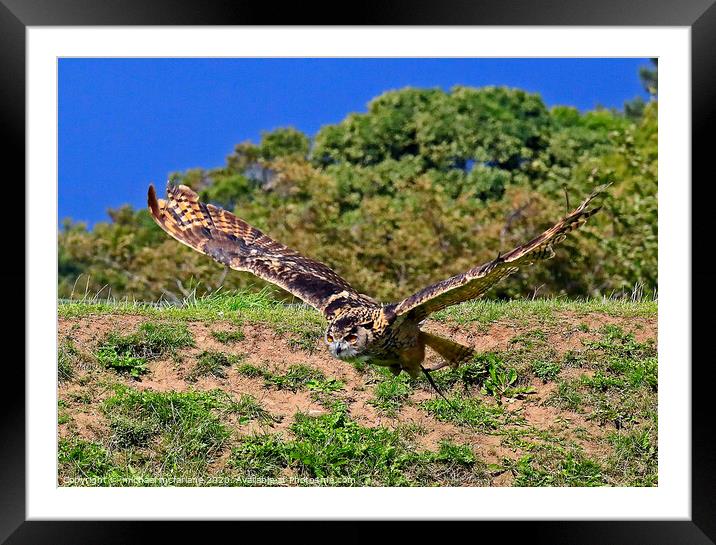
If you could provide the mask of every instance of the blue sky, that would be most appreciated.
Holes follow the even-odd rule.
[[[261,131],[291,125],[313,136],[322,125],[338,122],[351,112],[365,111],[367,101],[387,90],[409,86],[450,88],[455,85],[505,85],[540,93],[547,105],[570,105],[586,111],[598,105],[621,108],[624,102],[638,95],[647,98],[638,78],[638,68],[648,64],[648,59],[59,59],[59,220],[67,217],[92,223],[108,219],[106,209],[128,203],[138,207],[145,206],[146,188],[150,182],[163,186],[169,173],[195,167],[211,168],[222,165],[236,143],[247,140],[258,141]]]

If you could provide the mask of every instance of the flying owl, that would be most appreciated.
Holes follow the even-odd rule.
[[[472,348],[421,330],[421,325],[430,314],[452,305],[480,297],[495,283],[518,270],[520,266],[554,256],[553,245],[562,241],[568,233],[584,224],[600,207],[587,208],[591,201],[603,188],[597,190],[572,212],[535,238],[488,262],[426,287],[397,303],[382,303],[356,290],[344,279],[326,265],[306,257],[276,241],[236,216],[219,207],[201,202],[195,192],[183,185],[167,187],[167,199],[157,199],[154,187],[149,185],[148,204],[152,217],[161,228],[178,241],[232,269],[250,272],[262,279],[279,286],[318,310],[324,315],[328,323],[324,339],[332,356],[342,360],[362,358],[374,364],[388,367],[395,376],[404,371],[415,379],[423,371],[433,383],[428,372],[448,365],[455,367],[472,358],[475,352]],[[431,368],[423,367],[426,345],[442,357],[442,361]]]

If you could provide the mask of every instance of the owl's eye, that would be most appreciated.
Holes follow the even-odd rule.
[[[356,334],[348,334],[350,335],[346,336],[346,340],[350,343],[354,343],[356,342],[358,338]]]
[[[332,335],[328,334],[327,337],[326,336],[328,342],[331,343],[335,340],[334,339]]]

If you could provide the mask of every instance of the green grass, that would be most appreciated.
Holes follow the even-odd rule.
[[[547,486],[573,486],[584,487],[604,485],[604,470],[598,462],[589,458],[578,449],[565,449],[548,445],[542,445],[535,448],[528,454],[521,457],[514,463],[510,463],[514,478],[513,485],[524,487]]]
[[[557,312],[572,312],[579,316],[596,313],[603,313],[610,316],[627,317],[652,317],[657,315],[658,304],[655,300],[605,299],[600,298],[583,300],[551,299],[517,300],[507,301],[479,300],[464,303],[450,307],[433,315],[432,318],[441,321],[465,324],[475,322],[483,324],[488,324],[501,320],[509,320],[526,321],[535,319],[549,322]]]
[[[125,335],[114,332],[110,332],[99,345],[96,352],[96,356],[101,365],[122,373],[126,373],[135,378],[139,378],[148,371],[147,364],[149,360],[155,359],[168,353],[174,354],[179,349],[194,346],[194,339],[184,323],[159,323],[147,322],[140,325],[136,332]]]
[[[148,372],[147,362],[146,358],[132,355],[130,350],[120,353],[113,345],[103,345],[97,349],[96,356],[101,365],[105,367],[121,373],[127,373],[134,378],[139,378],[144,374]]]
[[[67,403],[62,400],[58,400],[58,425],[69,423],[71,420],[71,418],[67,412],[66,413]]]
[[[199,377],[208,376],[213,376],[221,378],[226,378],[226,368],[236,364],[242,360],[242,356],[233,355],[215,351],[205,351],[199,354],[195,364],[186,379],[195,382]]]
[[[400,432],[383,427],[370,428],[361,426],[349,418],[344,407],[339,406],[327,414],[314,416],[297,413],[291,428],[292,438],[266,434],[246,437],[232,452],[229,466],[238,473],[240,481],[275,485],[287,469],[298,483],[331,486],[401,486],[433,484],[448,481],[458,473],[462,483],[467,473],[475,480],[486,482],[484,464],[480,464],[468,446],[443,444],[437,453],[428,451],[416,452]],[[258,477],[268,479],[265,483],[253,480]]]
[[[58,306],[58,313],[61,318],[108,314],[124,314],[139,315],[155,318],[185,320],[226,320],[239,324],[247,322],[265,323],[296,332],[306,331],[309,326],[320,332],[325,326],[325,320],[314,308],[302,304],[288,305],[271,298],[267,290],[259,292],[239,291],[228,293],[216,293],[205,297],[188,299],[181,305],[154,305],[138,302],[123,302],[91,301],[63,302]],[[500,301],[486,299],[463,303],[433,314],[432,319],[445,322],[489,324],[503,319],[520,320],[540,319],[549,321],[556,312],[573,312],[581,316],[593,313],[603,313],[611,316],[628,317],[653,317],[657,315],[658,302],[654,300],[607,299],[601,298],[583,300],[547,299]]]
[[[322,371],[303,364],[298,364],[289,366],[285,374],[274,373],[265,367],[260,367],[250,364],[244,364],[237,367],[238,373],[251,378],[262,377],[266,386],[272,387],[281,390],[288,390],[294,392],[305,389],[334,391],[343,386],[337,381],[333,380],[327,380],[325,375]]]
[[[390,375],[379,382],[374,389],[374,398],[368,402],[389,416],[394,416],[407,400],[413,390],[410,379],[406,375],[396,376]]]
[[[250,395],[245,394],[240,397],[238,401],[231,401],[226,405],[226,409],[230,412],[238,415],[238,423],[245,424],[251,421],[256,420],[263,423],[272,424],[276,422],[280,422],[281,418],[272,415],[265,409],[261,406],[260,402]]]
[[[278,359],[252,364],[238,356],[214,350],[216,343],[187,353],[194,344],[188,321],[205,322],[214,340],[225,345],[242,342],[252,330],[241,324],[258,323],[272,327],[294,349],[312,351],[325,326],[322,316],[307,306],[276,303],[263,296],[236,293],[191,300],[178,307],[122,303],[60,304],[60,316],[66,318],[104,314],[142,315],[147,322],[130,331],[112,332],[87,350],[76,327],[59,340],[58,353],[60,448],[60,483],[71,484],[73,478],[96,478],[96,484],[135,485],[169,484],[379,486],[490,486],[498,474],[515,486],[655,486],[658,482],[657,414],[658,370],[655,342],[638,340],[629,330],[638,331],[644,316],[654,322],[656,301],[482,301],[460,305],[439,313],[435,318],[480,336],[489,332],[488,325],[499,322],[501,348],[480,354],[457,369],[445,368],[432,374],[451,404],[434,393],[425,378],[392,377],[389,370],[361,362],[351,362],[361,375],[354,392],[329,373],[305,364],[290,365]],[[266,388],[268,398],[291,399],[293,392],[304,392],[325,409],[322,414],[271,415],[256,396],[232,396],[218,390],[200,391],[209,384],[198,377],[226,377],[231,370]],[[152,360],[165,357],[186,363],[185,391],[143,391],[127,386],[127,377],[142,378]],[[98,423],[109,431],[88,441],[74,432],[85,423],[76,415],[88,414],[95,405],[101,408]],[[366,401],[377,408],[386,426],[362,426],[350,413]],[[430,451],[418,446],[433,425],[451,431]],[[544,407],[557,415],[547,422],[532,420],[534,407]],[[619,317],[621,326],[597,326],[601,314]],[[534,385],[540,395],[526,395],[525,389]],[[482,434],[493,436],[487,445],[480,443]],[[582,345],[575,344],[573,335],[585,336]],[[554,340],[570,342],[567,352]],[[411,419],[416,410],[421,414],[419,425]],[[205,481],[212,476],[228,480],[215,483]],[[162,479],[200,479],[173,483]],[[438,426],[437,421],[455,425]]]
[[[75,379],[80,380],[82,377],[77,376],[78,371],[86,370],[91,368],[97,364],[93,355],[79,349],[70,337],[65,337],[58,343],[57,360],[57,374],[59,382],[69,382]]]
[[[242,396],[238,401],[219,390],[204,392],[158,392],[147,390],[142,391],[120,385],[116,387],[115,393],[104,402],[102,408],[109,422],[111,433],[105,449],[112,458],[113,464],[119,468],[115,473],[124,475],[130,466],[144,475],[168,477],[189,478],[206,475],[207,468],[222,453],[232,433],[226,422],[227,416],[236,415],[239,425],[254,419],[269,423],[276,421],[252,396]]]
[[[76,438],[70,439],[60,439],[58,446],[58,462],[61,474],[67,479],[104,479],[116,473],[116,469],[107,450],[101,444]]]
[[[480,397],[470,397],[457,394],[450,396],[447,401],[439,397],[422,402],[420,406],[439,420],[468,426],[483,432],[489,432],[511,423],[519,423],[520,419],[512,415],[499,405],[492,405],[485,402]]]
[[[63,302],[58,305],[58,317],[68,318],[97,315],[139,315],[154,319],[189,321],[228,321],[238,325],[245,323],[262,323],[273,326],[283,332],[302,332],[311,327],[316,331],[324,330],[326,322],[319,312],[306,304],[287,305],[270,297],[268,291],[255,292],[245,291],[236,291],[229,293],[219,292],[205,297],[188,299],[180,305],[163,304],[159,305],[137,302],[118,301],[120,302],[94,301]]]
[[[69,339],[65,339],[60,344],[58,348],[58,360],[57,375],[59,381],[70,381],[74,375],[74,366],[79,356],[79,354],[73,342]]]
[[[242,331],[238,330],[236,331],[211,331],[212,337],[222,344],[230,344],[237,343],[245,339],[245,335]]]
[[[632,333],[625,333],[621,328],[610,325],[600,329],[601,339],[585,342],[586,349],[579,359],[578,366],[592,369],[592,373],[559,382],[557,390],[549,399],[549,403],[558,407],[582,413],[602,425],[609,425],[618,430],[656,422],[657,418],[657,396],[658,370],[655,344],[651,342],[636,342]]]
[[[640,429],[610,432],[608,439],[613,448],[613,453],[608,460],[608,471],[611,479],[621,486],[656,486],[658,481],[658,454],[656,426],[646,426]]]

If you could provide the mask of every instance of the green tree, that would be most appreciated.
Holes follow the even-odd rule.
[[[387,92],[372,100],[364,113],[353,113],[337,124],[324,126],[312,140],[292,127],[263,133],[259,143],[239,143],[221,167],[175,173],[176,180],[197,190],[202,198],[231,210],[276,239],[331,266],[359,290],[384,300],[396,300],[422,287],[486,261],[538,234],[566,212],[568,198],[572,207],[602,182],[614,182],[603,211],[585,228],[566,238],[553,260],[518,273],[492,290],[491,297],[515,297],[533,294],[583,296],[628,292],[637,284],[649,292],[657,287],[657,103],[656,96],[635,115],[600,108],[584,113],[566,105],[547,109],[538,94],[501,87],[456,87],[450,90],[408,88]],[[140,299],[177,299],[218,289],[266,285],[248,273],[227,273],[219,264],[171,240],[153,222],[146,211],[123,208],[110,211],[110,222],[99,223],[90,231],[82,224],[65,223],[59,237],[59,295],[97,294]],[[272,286],[277,297],[288,296]]]

